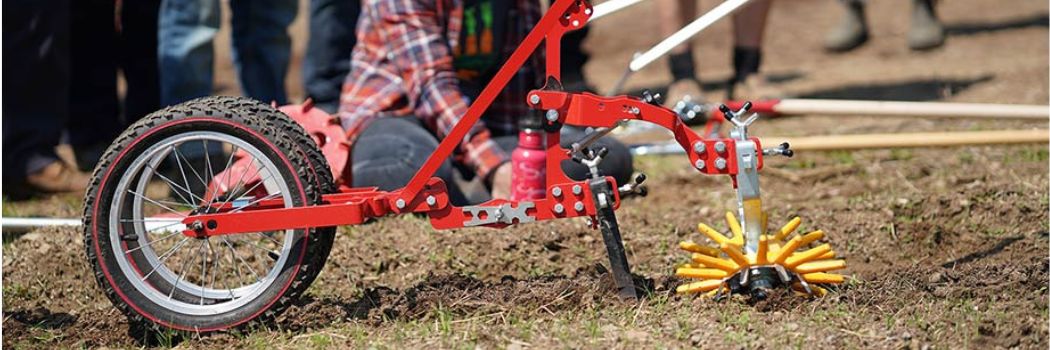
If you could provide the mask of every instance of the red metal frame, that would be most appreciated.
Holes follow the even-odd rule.
[[[673,111],[629,96],[604,97],[588,93],[565,92],[552,85],[530,92],[529,97],[538,96],[540,103],[529,104],[532,109],[558,111],[558,121],[547,121],[546,143],[548,196],[540,200],[525,202],[494,200],[476,206],[458,207],[450,204],[445,184],[433,175],[441,163],[450,156],[495,98],[538,47],[541,41],[546,41],[546,74],[548,82],[560,80],[560,42],[564,33],[584,27],[593,10],[588,2],[581,0],[557,0],[527,36],[421,168],[404,188],[388,192],[370,188],[350,188],[335,194],[323,195],[323,204],[283,209],[279,200],[264,201],[231,213],[232,207],[220,208],[217,213],[188,216],[184,221],[190,229],[183,233],[194,237],[301,228],[359,224],[369,219],[393,214],[423,213],[429,216],[433,227],[440,229],[466,227],[471,220],[479,226],[502,227],[519,222],[515,220],[492,221],[481,208],[503,207],[521,210],[530,221],[597,215],[587,181],[572,181],[561,170],[561,162],[570,159],[570,151],[561,147],[558,129],[561,125],[592,127],[611,127],[624,120],[640,120],[655,123],[673,132],[676,140],[688,153],[691,164],[702,161],[707,165],[697,170],[707,175],[727,175],[735,179],[737,173],[735,142],[729,138],[705,138],[687,127]],[[728,165],[718,170],[714,162],[718,158],[726,159]],[[694,152],[697,141],[705,144],[703,153]],[[715,152],[718,141],[726,146],[722,153]],[[621,198],[614,194],[613,207],[618,208]],[[560,196],[553,196],[554,188],[560,188]],[[616,188],[615,179],[607,178],[611,185]],[[583,210],[575,210],[578,203],[583,205]],[[762,159],[759,155],[758,164],[762,167]]]

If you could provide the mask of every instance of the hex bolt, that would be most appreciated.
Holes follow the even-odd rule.
[[[715,143],[714,147],[716,152],[721,153],[725,152],[726,148],[725,142],[719,141]]]
[[[582,187],[579,185],[574,185],[572,189],[572,193],[575,195],[579,195],[582,194]]]
[[[551,191],[553,196],[557,197],[561,197],[562,195],[562,189],[559,187],[554,187]]]
[[[404,209],[406,205],[406,203],[404,199],[399,199],[401,198],[397,199],[395,203],[397,208],[400,209]]]
[[[702,159],[698,159],[694,164],[695,168],[699,170],[703,170],[706,166],[706,162]]]
[[[540,96],[534,94],[529,97],[529,102],[532,104],[538,104],[542,101],[541,100]]]
[[[628,113],[636,116],[640,115],[640,109],[637,107],[633,106],[629,109]]]
[[[574,209],[577,211],[583,211],[585,207],[584,206],[583,202],[579,201],[576,201],[574,205]]]
[[[548,110],[546,113],[546,119],[550,122],[557,122],[559,118],[559,113],[555,110]]]
[[[717,158],[715,161],[715,167],[720,170],[724,170],[725,169],[727,164],[725,159],[723,158]]]
[[[703,154],[706,150],[706,144],[702,141],[698,141],[693,144],[693,150],[698,154]]]
[[[432,196],[434,195],[430,195],[426,197],[426,202],[429,206],[433,206],[436,205],[437,202],[436,197]]]
[[[553,210],[555,213],[560,214],[564,212],[564,206],[561,204],[559,203],[554,205]]]

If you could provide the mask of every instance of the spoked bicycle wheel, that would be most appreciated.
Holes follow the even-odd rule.
[[[315,172],[299,147],[311,146],[298,144],[271,121],[209,99],[199,99],[151,114],[131,127],[108,149],[96,171],[86,199],[84,220],[86,248],[100,285],[114,304],[133,320],[173,329],[203,332],[225,329],[276,316],[306,289],[324,262],[311,257],[326,256],[332,245],[319,243],[309,235],[316,230],[287,230],[200,237],[183,235],[185,216],[223,211],[236,212],[263,201],[278,208],[298,207],[318,203],[321,191]],[[222,171],[235,162],[246,163],[256,181],[248,182]]]

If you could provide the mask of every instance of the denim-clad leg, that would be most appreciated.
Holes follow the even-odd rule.
[[[297,0],[230,0],[232,12],[232,27],[233,59],[238,72],[241,88],[245,95],[268,103],[275,101],[280,105],[288,103],[284,82],[288,69],[291,51],[291,39],[287,29],[297,14]]]
[[[360,11],[360,0],[310,0],[309,37],[302,68],[304,89],[306,96],[312,98],[316,106],[330,113],[335,113],[338,108],[340,91],[345,78],[349,71],[351,54],[356,43],[355,28]]]
[[[70,74],[69,49],[70,0],[20,0],[3,2],[8,11],[3,13],[3,86],[5,93],[2,105],[3,121],[2,131],[4,180],[13,179],[23,179],[27,175],[37,172],[59,159],[53,149],[58,145],[62,129],[67,120],[68,102],[68,90]]]
[[[212,43],[220,25],[220,0],[162,0],[160,12],[158,34],[158,57],[160,72],[161,106],[174,105],[194,98],[211,95],[212,89],[214,54]]]
[[[438,146],[438,140],[422,126],[419,120],[413,117],[403,117],[399,118],[382,118],[371,122],[354,144],[351,156],[353,187],[366,187],[375,186],[382,190],[394,190],[405,186],[418,171]],[[453,204],[464,205],[467,200],[453,180],[453,168],[450,160],[445,160],[434,175],[442,179],[448,187],[450,198]]]

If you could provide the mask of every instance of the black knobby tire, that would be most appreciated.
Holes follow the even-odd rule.
[[[125,223],[122,212],[132,206],[117,198],[147,197],[129,190],[130,196],[120,191],[120,184],[135,178],[138,170],[145,180],[145,170],[132,169],[132,165],[145,164],[148,169],[158,172],[139,160],[156,150],[155,144],[194,134],[224,135],[251,147],[274,166],[269,171],[277,177],[273,182],[288,190],[281,194],[286,206],[304,206],[319,203],[321,191],[310,161],[302,155],[298,144],[281,129],[279,123],[231,108],[213,100],[199,99],[151,113],[124,131],[104,154],[94,174],[85,200],[83,222],[86,252],[100,286],[110,301],[136,324],[140,323],[154,329],[164,328],[201,332],[220,330],[271,320],[283,311],[306,290],[321,268],[314,256],[328,256],[331,244],[319,244],[304,230],[285,230],[283,247],[270,270],[265,283],[260,283],[238,300],[231,289],[228,305],[220,298],[207,297],[204,288],[208,281],[203,274],[199,280],[201,308],[230,305],[237,306],[222,312],[210,313],[165,305],[159,289],[173,286],[167,297],[169,304],[192,305],[197,299],[189,299],[183,289],[178,289],[182,276],[166,285],[154,281],[161,279],[156,266],[147,274],[136,265],[145,261],[142,241],[135,241],[125,232],[134,232],[135,223]],[[201,257],[204,273],[211,258]],[[231,262],[239,256],[231,244]],[[197,260],[187,260],[183,265],[184,275],[188,264]],[[214,289],[216,279],[214,271],[211,280]],[[207,253],[212,255],[212,248],[209,242]],[[158,266],[165,266],[162,255]],[[259,233],[272,239],[269,233]]]
[[[213,96],[197,99],[203,103],[217,103],[225,108],[238,111],[274,123],[278,130],[291,138],[296,145],[297,151],[310,162],[310,170],[316,178],[316,186],[320,189],[322,194],[337,193],[337,188],[328,161],[314,140],[308,134],[303,127],[281,111],[268,104],[248,97],[230,96]],[[320,251],[324,253],[309,257],[312,261],[312,265],[319,268],[307,272],[311,273],[308,283],[312,282],[321,271],[328,257],[333,244],[337,227],[326,227],[312,228],[309,234],[311,245],[328,247]]]

